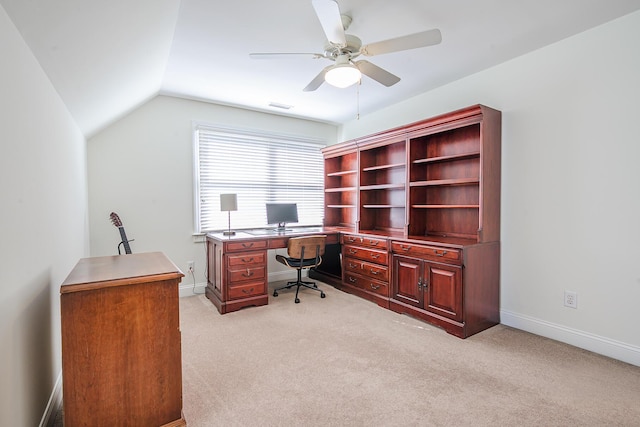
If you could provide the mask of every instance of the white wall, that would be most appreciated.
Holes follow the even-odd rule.
[[[195,275],[196,291],[202,292],[205,280],[205,249],[203,243],[194,243],[193,182],[193,120],[235,127],[245,127],[326,139],[328,143],[335,143],[337,131],[335,126],[246,110],[159,95],[132,113],[90,139],[87,145],[89,184],[91,255],[96,256],[117,254],[117,246],[120,241],[119,233],[109,220],[110,211],[117,212],[123,222],[128,238],[136,239],[131,244],[132,252],[163,251],[183,272],[187,272],[187,261],[195,260]],[[186,276],[181,283],[182,293],[193,288],[194,278]],[[271,273],[278,271],[279,265],[268,265]],[[247,168],[251,167],[250,159],[247,159]]]
[[[342,141],[479,103],[499,109],[503,112],[502,191],[501,317],[503,323],[570,343],[640,365],[640,336],[636,312],[640,294],[640,146],[638,122],[640,118],[640,11],[532,53],[346,124],[340,129]],[[563,307],[564,290],[577,291],[578,309]]]
[[[2,205],[0,212],[0,346],[0,426],[34,427],[56,405],[48,405],[49,401],[59,403],[60,396],[52,394],[52,390],[60,391],[61,349],[59,287],[78,260],[88,254],[88,243],[85,140],[58,95],[4,10],[0,5],[0,50],[3,59],[0,68],[0,198]]]

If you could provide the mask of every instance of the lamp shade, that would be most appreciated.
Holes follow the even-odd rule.
[[[223,211],[236,211],[237,209],[237,195],[235,194],[220,194],[220,210]]]
[[[350,62],[349,58],[345,55],[340,55],[336,60],[336,64],[325,73],[325,81],[333,86],[340,88],[345,88],[358,82],[361,78],[361,72],[355,65]]]

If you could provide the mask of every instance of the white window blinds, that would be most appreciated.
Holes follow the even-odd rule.
[[[195,171],[195,195],[196,231],[200,233],[228,229],[228,212],[220,212],[220,194],[237,193],[237,211],[231,212],[231,229],[262,228],[267,226],[265,203],[297,203],[299,220],[298,225],[322,225],[324,185],[323,176],[323,160],[320,150],[327,143],[309,138],[196,124],[194,137]]]

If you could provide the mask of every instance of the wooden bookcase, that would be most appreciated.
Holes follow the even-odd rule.
[[[406,171],[406,142],[403,138],[395,141],[373,141],[373,147],[369,147],[367,143],[360,143],[359,192],[360,204],[359,231],[390,233],[404,232],[406,220],[406,195],[405,191]]]
[[[369,299],[395,311],[410,314],[442,327],[454,335],[465,337],[499,323],[501,112],[485,106],[477,105],[323,149],[325,160],[325,226],[340,227],[352,235],[349,248],[353,254],[343,254],[350,263],[345,267],[343,258],[342,288]],[[389,278],[388,292],[383,292],[385,281],[368,282],[365,265],[370,270],[384,268]],[[368,237],[372,239],[385,239],[388,256],[384,257],[362,244]],[[376,256],[379,262],[374,267],[363,263],[362,256]]]
[[[358,174],[358,154],[355,144],[351,143],[325,150],[324,155],[325,180],[324,184],[325,192],[325,210],[324,225],[352,229],[356,227],[358,208],[357,178]]]

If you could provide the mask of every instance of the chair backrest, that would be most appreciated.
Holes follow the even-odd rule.
[[[288,256],[292,258],[300,259],[304,248],[304,259],[309,259],[316,258],[316,256],[322,256],[325,252],[325,244],[327,236],[325,235],[311,235],[313,236],[295,237],[289,239],[287,248]]]

